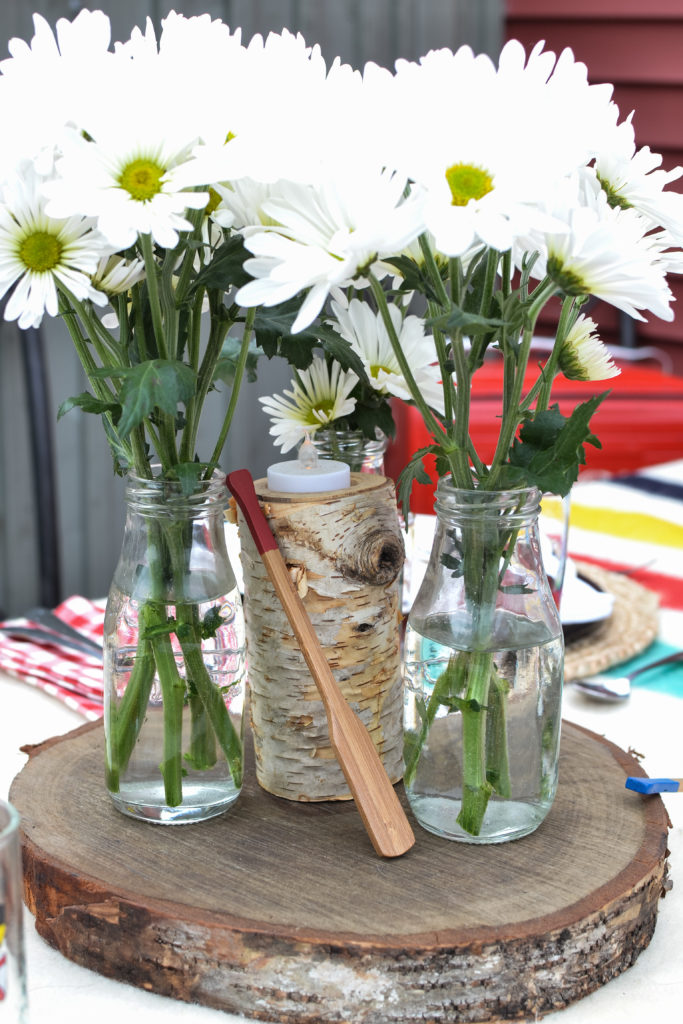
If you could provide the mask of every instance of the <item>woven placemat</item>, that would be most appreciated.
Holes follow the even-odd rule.
[[[590,583],[614,596],[613,612],[608,619],[573,638],[570,631],[566,639],[565,656],[565,681],[571,681],[606,669],[630,658],[644,650],[657,636],[659,627],[658,616],[659,601],[658,596],[622,573],[612,572],[591,564],[576,561],[577,572]]]

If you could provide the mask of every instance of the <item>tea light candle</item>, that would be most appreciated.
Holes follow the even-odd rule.
[[[288,493],[312,493],[342,489],[350,487],[350,468],[346,463],[325,459],[319,459],[314,446],[307,437],[299,449],[298,459],[272,465],[267,469],[267,485],[270,490]]]

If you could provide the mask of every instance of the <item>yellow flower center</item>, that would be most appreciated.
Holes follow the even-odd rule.
[[[324,423],[328,421],[331,412],[333,411],[335,403],[333,398],[324,398],[316,400],[315,406],[311,407],[310,411],[313,417],[314,421],[318,421]]]
[[[213,187],[209,186],[208,190],[209,196],[209,201],[206,206],[204,212],[205,216],[210,216],[219,206],[222,200],[220,195]]]
[[[19,259],[29,270],[39,273],[43,273],[51,270],[59,264],[62,254],[62,245],[57,237],[47,232],[38,231],[25,237],[21,242],[18,253]]]
[[[384,372],[387,374],[391,374],[395,372],[391,368],[382,364],[371,364],[369,368],[371,377],[376,380],[379,376],[380,372]]]
[[[597,174],[598,181],[603,191],[605,192],[609,206],[613,208],[628,209],[632,208],[632,204],[625,197],[621,195],[617,187],[613,186],[607,179]]]
[[[161,181],[167,170],[151,160],[145,159],[137,159],[128,164],[121,173],[118,180],[121,187],[126,190],[135,201],[144,202],[149,201],[161,191]]]
[[[566,295],[578,296],[587,294],[591,291],[587,286],[586,282],[574,271],[565,267],[561,259],[556,256],[550,255],[547,262],[547,271],[548,275]]]
[[[493,190],[493,181],[491,176],[485,169],[468,164],[459,163],[452,166],[446,170],[445,175],[452,194],[452,205],[459,206],[466,206],[471,199],[478,200]]]

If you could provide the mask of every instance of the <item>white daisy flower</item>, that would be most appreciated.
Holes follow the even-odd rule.
[[[92,282],[95,287],[110,295],[120,294],[127,291],[144,278],[145,274],[144,260],[138,258],[128,261],[118,255],[110,255],[102,258],[99,262],[96,270],[92,278]]]
[[[246,227],[265,226],[273,226],[276,222],[264,212],[264,203],[272,197],[277,195],[277,188],[248,178],[243,178],[227,184],[215,183],[212,187],[217,200],[210,210],[211,219],[222,228],[240,231]]]
[[[70,136],[62,158],[57,161],[58,176],[44,186],[49,216],[64,217],[79,212],[96,219],[98,228],[115,250],[122,250],[135,244],[139,235],[150,235],[162,248],[176,248],[180,231],[191,230],[192,225],[184,216],[186,209],[204,209],[209,201],[209,193],[191,191],[192,186],[205,183],[205,173],[191,155],[193,140],[183,143],[168,137],[155,124],[137,132],[133,118],[119,122],[118,131],[113,123],[100,133],[102,142],[95,137],[90,140],[75,134]]]
[[[272,422],[270,433],[285,454],[308,435],[352,413],[356,404],[355,399],[348,397],[358,381],[357,375],[351,371],[343,371],[341,365],[334,360],[329,367],[324,358],[316,356],[309,368],[298,372],[296,378],[291,381],[292,391],[284,390],[285,397],[275,395],[258,398]]]
[[[0,165],[10,170],[19,157],[37,157],[41,173],[49,172],[53,147],[68,124],[80,126],[95,105],[101,107],[102,96],[111,94],[114,56],[108,49],[110,40],[110,20],[100,11],[82,10],[72,22],[59,18],[55,33],[45,19],[36,13],[33,17],[35,34],[29,43],[17,38],[9,40],[10,58],[0,62],[0,102],[3,113],[3,145],[0,151]]]
[[[107,297],[92,285],[91,278],[103,254],[109,249],[105,241],[93,228],[92,221],[79,216],[63,219],[50,218],[46,213],[41,188],[42,182],[31,164],[25,164],[14,179],[5,185],[0,200],[0,298],[13,288],[5,309],[5,320],[18,320],[19,328],[38,327],[45,313],[55,317],[58,312],[58,289],[60,284],[79,300],[88,299],[99,305],[106,305]]]
[[[608,302],[636,319],[645,320],[640,310],[648,310],[664,320],[673,320],[673,313],[670,307],[673,297],[666,280],[666,271],[671,268],[656,238],[650,235],[650,223],[634,210],[610,207],[603,192],[595,197],[590,190],[582,189],[574,178],[565,182],[552,209],[553,216],[565,224],[565,229],[561,232],[530,236],[521,242],[514,255],[519,267],[524,250],[538,254],[531,273],[540,279],[547,274],[566,295],[593,295]]]
[[[597,326],[592,318],[580,315],[564,340],[559,357],[560,370],[568,379],[586,381],[605,380],[619,375],[621,371],[614,363],[612,357],[597,333]]]
[[[634,131],[630,119],[620,124],[613,136],[609,148],[599,153],[595,161],[594,174],[588,175],[589,179],[604,191],[611,206],[626,209],[633,208],[649,220],[652,227],[663,227],[679,240],[683,240],[683,195],[675,192],[664,192],[665,186],[683,176],[683,167],[678,166],[669,171],[661,170],[662,156],[652,152],[647,145],[636,151]]]
[[[262,210],[279,225],[267,230],[244,230],[245,245],[256,257],[245,262],[245,268],[256,279],[241,288],[236,301],[245,306],[261,305],[270,306],[283,302],[303,291],[307,293],[292,328],[293,334],[308,326],[320,312],[332,287],[346,285],[384,257],[399,251],[419,235],[422,225],[419,203],[403,200],[405,181],[398,176],[357,165],[347,169],[318,188],[282,181],[273,196],[262,204]]]
[[[332,301],[332,309],[336,318],[332,325],[348,342],[361,359],[367,374],[376,391],[410,401],[411,393],[400,368],[381,315],[375,313],[366,303],[353,298],[347,306]],[[394,304],[388,304],[389,313],[403,352],[427,405],[444,415],[443,387],[433,339],[425,334],[423,321],[417,316],[409,315],[404,318],[400,309]]]
[[[158,42],[152,21],[148,17],[144,33],[136,28],[127,42],[115,44],[116,56],[124,59],[125,68],[121,76],[122,81],[135,83],[128,90],[128,97],[134,101],[134,92],[138,93],[137,107],[141,98],[149,93],[150,83],[154,83],[155,95],[173,98],[170,102],[161,101],[154,109],[154,117],[166,118],[166,127],[178,138],[189,140],[195,136],[204,144],[211,142],[223,147],[229,133],[236,131],[235,113],[243,106],[243,85],[249,74],[245,64],[246,50],[241,44],[241,30],[231,31],[222,21],[212,19],[208,13],[190,18],[172,11],[162,21]],[[202,102],[197,102],[197,75],[201,76]]]
[[[440,250],[448,256],[460,256],[478,241],[501,251],[510,249],[519,235],[535,228],[549,227],[547,213],[538,203],[552,194],[558,178],[576,170],[592,157],[599,127],[612,122],[616,117],[606,89],[590,92],[583,65],[576,65],[567,50],[556,63],[554,54],[541,52],[541,44],[534,48],[527,62],[521,45],[513,40],[502,49],[498,72],[486,55],[476,56],[466,46],[453,53],[448,50],[432,51],[417,64],[398,60],[393,101],[408,123],[420,124],[420,145],[407,132],[390,142],[390,166],[397,167],[425,192],[424,219]],[[455,98],[445,118],[443,103],[434,103],[434,96]],[[534,116],[520,119],[519,110],[534,110]]]

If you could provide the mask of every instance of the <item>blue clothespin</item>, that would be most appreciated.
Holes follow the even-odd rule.
[[[642,794],[649,795],[666,792],[674,792],[683,791],[683,779],[673,778],[627,777],[625,784],[626,788]]]

